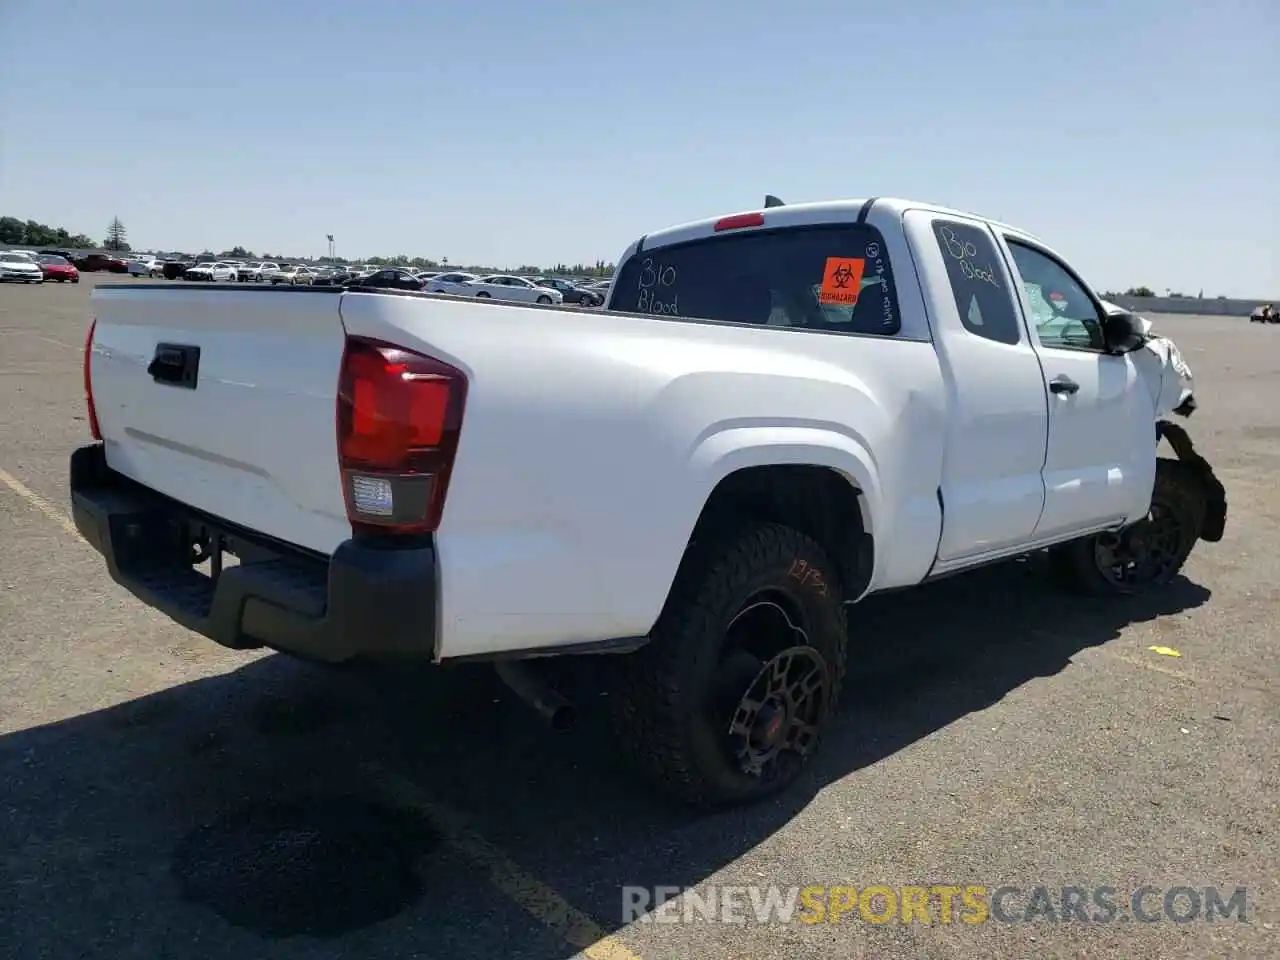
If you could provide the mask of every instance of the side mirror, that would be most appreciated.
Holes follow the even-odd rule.
[[[1114,354],[1123,354],[1140,348],[1145,341],[1142,320],[1131,313],[1112,313],[1105,316],[1102,323],[1102,328],[1104,343],[1108,352]]]

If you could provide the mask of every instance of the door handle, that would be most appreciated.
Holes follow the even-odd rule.
[[[1079,388],[1079,384],[1070,378],[1064,375],[1060,375],[1049,381],[1049,388],[1052,393],[1059,394],[1074,394],[1078,392]]]

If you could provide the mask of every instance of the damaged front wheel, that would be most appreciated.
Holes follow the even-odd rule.
[[[1054,571],[1071,587],[1094,595],[1133,595],[1169,582],[1178,574],[1201,535],[1206,516],[1206,492],[1200,473],[1192,466],[1181,461],[1161,458],[1158,462],[1150,510],[1146,518],[1118,532],[1094,535],[1051,549],[1050,556]]]

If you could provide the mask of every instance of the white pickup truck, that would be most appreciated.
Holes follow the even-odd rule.
[[[1171,342],[1151,335],[1147,323],[1102,302],[1059,255],[1026,232],[969,214],[893,198],[778,206],[647,234],[625,250],[604,312],[395,291],[99,285],[83,370],[94,444],[76,450],[69,468],[75,523],[121,584],[180,623],[234,649],[264,646],[315,659],[495,660],[508,683],[557,724],[572,710],[533,668],[536,656],[603,653],[622,737],[643,768],[681,798],[706,806],[751,801],[786,786],[813,751],[838,699],[848,656],[847,607],[871,593],[901,588],[1044,548],[1072,582],[1096,592],[1126,594],[1170,580],[1199,539],[1221,539],[1227,509],[1222,485],[1169,415],[1194,410],[1190,371]],[[1179,459],[1157,458],[1159,438],[1169,438]]]

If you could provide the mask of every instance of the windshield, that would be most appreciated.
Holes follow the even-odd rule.
[[[70,266],[70,262],[61,256],[53,255],[43,255],[38,258],[40,263],[49,265]]]
[[[0,261],[14,263],[30,264],[33,262],[27,257],[19,254],[5,253],[0,253]]]
[[[891,269],[880,232],[867,224],[839,223],[726,234],[642,252],[631,257],[618,273],[609,306],[615,311],[863,334],[894,335],[900,326]]]

